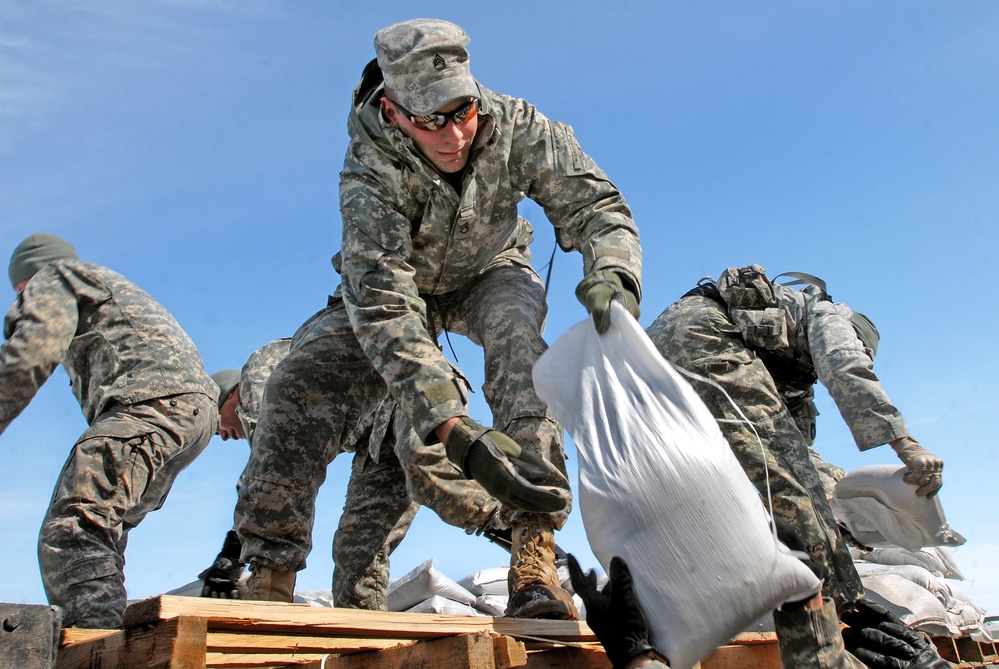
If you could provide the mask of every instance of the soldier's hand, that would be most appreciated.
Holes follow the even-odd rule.
[[[844,611],[841,615],[842,621],[848,626],[842,633],[846,649],[869,667],[876,669],[950,669],[951,664],[940,657],[934,645],[923,635],[909,627],[884,607],[863,598],[854,604],[855,609]]]
[[[934,497],[942,486],[942,471],[944,464],[942,459],[927,451],[913,437],[904,437],[891,442],[891,446],[903,463],[909,470],[903,477],[904,482],[917,486],[916,494],[921,496]]]
[[[550,513],[562,510],[566,503],[558,494],[530,483],[521,473],[543,474],[546,467],[538,457],[524,450],[511,438],[499,431],[481,426],[463,415],[450,431],[445,446],[448,459],[459,467],[465,476],[478,482],[495,498],[510,509],[535,512]]]
[[[580,302],[586,307],[588,313],[592,315],[596,329],[601,334],[607,331],[610,325],[611,301],[618,300],[637,320],[640,315],[637,294],[625,286],[619,274],[611,270],[596,270],[585,277],[577,286],[575,293]]]
[[[570,554],[568,558],[568,568],[574,592],[584,601],[587,624],[604,646],[607,657],[616,668],[627,666],[632,659],[644,653],[654,652],[661,657],[649,642],[648,624],[635,595],[630,570],[623,559],[616,556],[611,560],[609,580],[602,591],[598,589],[596,576],[593,570],[584,575],[576,559]]]
[[[235,531],[229,530],[222,549],[211,566],[198,576],[204,583],[201,595],[205,597],[228,599],[239,599],[238,583],[243,573],[245,564],[240,561],[241,543]]]

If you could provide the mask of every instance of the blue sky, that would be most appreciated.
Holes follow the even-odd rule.
[[[999,538],[995,486],[999,466],[991,423],[997,414],[994,287],[999,201],[999,4],[990,1],[936,2],[555,2],[540,0],[517,12],[504,3],[454,3],[434,8],[471,35],[472,69],[484,86],[531,100],[546,115],[572,124],[580,142],[628,198],[642,233],[645,256],[643,327],[702,276],[756,261],[772,272],[807,271],[826,279],[833,297],[869,314],[882,332],[876,370],[918,439],[947,462],[941,499],[951,525],[969,539],[953,556],[969,580],[960,585],[980,605],[999,614]],[[50,231],[72,240],[83,258],[115,268],[162,301],[194,339],[209,371],[241,365],[253,350],[276,337],[290,336],[338,284],[328,259],[339,249],[338,174],[343,159],[350,96],[380,27],[416,16],[411,3],[236,0],[0,0],[0,252],[5,258],[28,233]],[[60,369],[0,439],[0,532],[6,560],[0,583],[0,601],[44,603],[34,551],[38,528],[62,462],[85,423]],[[166,504],[130,535],[125,582],[131,597],[151,596],[190,582],[213,558],[231,524],[235,482],[246,460],[246,443],[216,440],[178,480]],[[392,560],[395,577],[431,557],[452,578],[508,561],[502,550],[440,522],[425,509]],[[350,457],[336,459],[319,498],[314,550],[298,587],[328,589],[332,570],[329,547],[343,501]],[[820,393],[818,451],[843,468],[896,461],[887,446],[859,454],[829,397]],[[572,292],[582,273],[578,255],[557,254],[550,289],[549,342],[586,316]],[[527,203],[522,212],[536,225],[536,266],[547,263],[554,237],[539,208]],[[556,540],[593,566],[578,512]],[[458,361],[477,387],[483,379],[478,349],[452,336]],[[472,416],[489,419],[480,391],[473,398]]]

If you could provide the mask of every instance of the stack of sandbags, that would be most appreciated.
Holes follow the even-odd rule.
[[[915,495],[915,487],[902,481],[906,468],[899,465],[873,465],[859,468],[845,475],[836,484],[832,507],[836,517],[857,541],[872,548],[868,550],[853,549],[855,564],[870,598],[884,605],[912,627],[931,634],[954,637],[968,636],[979,641],[990,641],[991,637],[985,625],[985,611],[976,605],[952,582],[964,578],[947,548],[965,543],[965,538],[948,526],[939,497],[927,498]]]
[[[475,609],[476,596],[437,569],[433,559],[428,559],[402,577],[391,582],[387,598],[388,611],[430,613],[471,616],[488,615]]]

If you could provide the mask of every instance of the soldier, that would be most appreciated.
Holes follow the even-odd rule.
[[[290,352],[267,383],[257,437],[237,505],[237,528],[252,568],[251,597],[286,600],[308,553],[314,501],[327,464],[363,405],[389,391],[422,445],[444,444],[448,459],[503,503],[503,520],[512,532],[509,616],[577,619],[570,595],[561,588],[554,564],[554,533],[565,521],[572,502],[562,448],[563,432],[535,392],[530,370],[546,346],[541,334],[547,310],[544,285],[530,265],[531,225],[517,214],[517,203],[526,195],[544,207],[562,247],[582,252],[585,276],[576,292],[600,328],[607,328],[612,298],[622,300],[637,315],[640,292],[641,254],[637,229],[624,198],[580,147],[569,126],[548,120],[528,102],[485,89],[470,74],[466,35],[460,27],[442,20],[418,19],[386,27],[374,37],[376,57],[365,68],[355,92],[349,122],[350,142],[341,175],[342,248],[332,262],[343,279],[330,305],[298,330]],[[469,418],[466,391],[435,341],[443,330],[463,334],[484,348],[485,397],[493,413],[493,429]]]
[[[877,330],[866,316],[830,299],[821,281],[804,274],[790,274],[808,287],[798,291],[772,282],[759,265],[726,270],[718,281],[704,281],[664,311],[646,331],[666,360],[712,381],[692,380],[692,385],[718,420],[720,427],[750,479],[765,496],[769,487],[780,540],[807,551],[814,565],[828,575],[822,588],[832,601],[804,603],[815,619],[812,632],[796,626],[798,617],[785,610],[774,613],[785,666],[809,666],[796,653],[807,644],[800,642],[822,628],[838,629],[837,611],[851,610],[864,591],[848,550],[840,535],[808,449],[815,432],[812,388],[818,380],[828,389],[862,451],[888,442],[908,469],[904,479],[915,486],[914,494],[932,496],[941,488],[943,461],[926,451],[910,434],[900,412],[892,405],[872,368],[878,340]],[[750,427],[732,403],[753,423]]]
[[[89,426],[74,446],[59,477],[40,532],[38,548],[41,577],[49,603],[62,607],[65,627],[120,628],[126,603],[123,569],[127,535],[149,512],[161,507],[176,476],[204,450],[218,424],[215,385],[204,370],[202,359],[189,337],[163,307],[129,280],[106,268],[79,259],[73,246],[55,235],[40,233],[29,236],[13,251],[8,272],[17,297],[5,319],[5,341],[0,349],[0,434],[27,405],[60,363],[64,366]]]
[[[335,575],[332,586],[335,607],[386,610],[389,579],[389,556],[405,536],[421,504],[432,507],[445,522],[492,537],[499,531],[492,523],[500,504],[476,482],[465,479],[447,459],[441,444],[422,446],[400,416],[394,417],[396,404],[389,396],[381,402],[369,421],[355,430],[367,444],[355,453],[346,501],[334,544]],[[224,440],[246,438],[252,447],[264,386],[277,363],[287,355],[291,339],[278,339],[252,353],[242,370],[222,370],[211,375],[219,388],[220,423],[218,433]],[[234,530],[229,532],[213,565],[198,577],[204,579],[203,596],[217,598],[240,598],[238,583],[245,567],[240,558],[242,545]]]

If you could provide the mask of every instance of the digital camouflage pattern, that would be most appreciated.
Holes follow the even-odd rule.
[[[16,299],[5,320],[5,341],[0,349],[0,433],[23,410],[58,364],[63,364],[90,427],[81,436],[62,469],[40,532],[38,549],[41,577],[50,604],[63,607],[65,627],[120,628],[126,601],[123,570],[127,533],[149,513],[162,505],[176,476],[204,449],[218,425],[216,390],[193,343],[169,313],[155,300],[119,274],[88,262],[67,259],[53,262],[36,273]]]
[[[725,437],[749,478],[766,499],[768,484],[774,513],[786,521],[783,525],[799,533],[796,539],[781,538],[786,543],[803,546],[812,558],[831,569],[823,590],[841,607],[858,599],[863,590],[848,549],[839,534],[817,472],[810,459],[807,444],[784,403],[771,375],[761,360],[743,340],[743,335],[720,303],[708,297],[692,296],[683,298],[666,309],[646,331],[666,359],[678,366],[707,378],[721,386],[755,426],[760,441],[725,396],[713,386],[695,379],[690,382],[716,418]]]
[[[489,527],[499,505],[478,483],[465,479],[446,458],[442,445],[424,446],[404,421],[391,397],[385,395],[376,410],[354,428],[355,437],[347,440],[357,446],[346,501],[334,543],[335,568],[333,593],[335,606],[384,610],[390,573],[389,556],[406,534],[421,504],[431,507],[447,522],[472,532]],[[265,345],[253,353],[243,367],[240,382],[240,403],[237,409],[244,426],[256,426],[266,381],[276,366],[288,353],[291,339],[279,339]],[[407,464],[404,470],[396,449]]]
[[[442,330],[463,334],[484,348],[486,378],[484,393],[493,414],[493,425],[548,462],[548,470],[531,481],[571,498],[562,449],[562,432],[534,391],[530,369],[547,347],[541,335],[547,310],[544,286],[530,265],[531,226],[517,214],[517,203],[526,195],[543,206],[562,247],[582,252],[585,272],[612,268],[640,291],[641,253],[637,230],[624,198],[580,148],[568,126],[549,121],[526,102],[479,88],[482,105],[479,130],[459,192],[419,154],[412,141],[382,118],[378,103],[383,94],[380,71],[371,63],[356,91],[349,126],[351,138],[341,175],[342,249],[333,262],[343,281],[328,306],[299,329],[287,358],[278,365],[266,386],[260,422],[236,509],[237,527],[244,544],[244,558],[281,571],[303,568],[311,543],[314,502],[328,462],[341,450],[356,448],[356,426],[388,390],[422,443],[435,443],[434,428],[450,418],[467,414],[467,396],[461,380],[435,343]],[[551,520],[560,528],[570,507]]]
[[[252,437],[261,409],[264,385],[276,365],[287,355],[291,342],[291,338],[281,338],[268,343],[253,352],[241,369],[239,383],[239,402],[236,408],[236,413],[241,423],[247,440],[252,443]]]
[[[464,413],[464,403],[451,389],[455,376],[429,331],[428,322],[426,296],[447,296],[451,302],[468,290],[470,280],[499,263],[529,266],[532,225],[517,214],[517,204],[526,196],[540,204],[555,227],[560,246],[582,252],[585,274],[601,268],[617,271],[640,292],[641,256],[638,232],[623,196],[579,146],[569,125],[548,120],[529,103],[479,87],[481,106],[478,131],[459,192],[421,155],[411,140],[382,117],[379,104],[384,92],[378,67],[369,67],[356,91],[348,126],[351,138],[341,175],[340,197],[344,239],[335,263],[342,276],[342,292],[357,338],[422,439],[448,418]]]
[[[66,259],[47,264],[24,288],[5,317],[5,342],[0,353],[0,434],[27,405],[58,365],[62,364],[89,425],[113,403],[128,404],[183,393],[201,393],[216,398],[218,389],[203,368],[203,362],[194,344],[171,315],[149,295],[116,272],[88,262]]]
[[[774,612],[775,626],[780,632],[778,636],[778,646],[783,667],[798,669],[865,669],[866,665],[845,650],[843,639],[840,630],[841,626],[834,603],[830,600],[826,600],[822,608],[812,611],[799,607],[787,610],[778,610]]]

